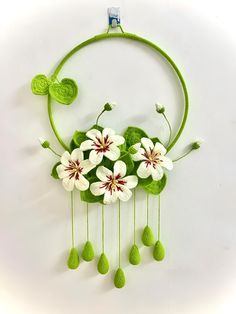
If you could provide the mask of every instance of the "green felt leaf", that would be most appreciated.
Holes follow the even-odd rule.
[[[59,162],[57,162],[53,167],[51,172],[51,176],[55,179],[59,179],[59,177],[56,169],[58,165],[62,164]]]
[[[118,268],[115,274],[114,280],[114,284],[116,288],[121,288],[125,286],[126,280],[124,272],[121,268]]]
[[[153,138],[151,138],[151,140],[154,144],[158,142],[160,143],[162,142],[158,139],[160,138],[155,137]]]
[[[131,156],[129,152],[122,152],[120,157],[119,160],[121,160],[125,163],[127,168],[126,175],[132,174],[130,173],[133,171],[134,167],[134,163]]]
[[[149,184],[143,187],[145,191],[151,194],[156,195],[160,194],[164,188],[166,184],[167,178],[165,174],[164,174],[161,180],[155,181],[154,180]]]
[[[78,252],[76,248],[72,248],[70,252],[70,254],[67,262],[68,268],[73,269],[74,269],[78,268],[80,261],[79,262],[79,257]]]
[[[81,143],[88,139],[86,135],[86,132],[76,131],[75,132],[72,139],[74,143],[77,146],[75,147],[80,147]]]
[[[33,94],[38,95],[47,95],[49,90],[49,86],[50,82],[46,76],[42,74],[38,74],[32,79],[31,84],[31,89],[33,93]]]
[[[153,180],[151,176],[149,176],[149,177],[145,179],[141,178],[138,177],[138,186],[145,187],[151,184]]]
[[[135,127],[128,127],[125,132],[124,135],[125,140],[126,142],[127,148],[128,148],[133,145],[139,142],[140,142],[141,138],[145,137],[149,137],[148,136],[142,129]]]
[[[162,261],[164,259],[165,255],[165,251],[164,247],[160,241],[157,241],[154,247],[153,254],[154,259],[158,261]]]
[[[119,146],[119,148],[121,152],[125,152],[126,150],[126,142],[123,143],[123,144]]]
[[[138,265],[140,263],[141,259],[139,249],[137,246],[137,245],[134,244],[131,248],[129,255],[129,262],[133,265]]]
[[[58,102],[65,105],[69,105],[74,101],[77,96],[78,92],[78,88],[76,82],[73,80],[68,78],[64,78],[61,82],[57,83],[55,82],[49,85],[49,92],[52,97],[53,98]]]
[[[95,203],[100,202],[100,204],[103,200],[103,195],[99,196],[94,196],[91,192],[89,188],[88,190],[84,191],[80,191],[80,196],[82,201],[89,203]],[[97,181],[99,181],[98,178]]]
[[[82,256],[83,260],[88,261],[86,262],[91,261],[94,259],[94,252],[92,244],[90,241],[87,241],[84,246],[82,253]]]
[[[97,269],[100,274],[106,274],[109,270],[109,263],[107,258],[105,254],[103,252],[100,257],[97,265]]]
[[[95,129],[96,129],[100,131],[101,132],[102,132],[104,128],[100,126],[95,124],[96,125],[94,125],[88,130]]]
[[[142,241],[145,246],[152,246],[154,243],[154,236],[151,228],[147,225],[144,229],[142,235]]]

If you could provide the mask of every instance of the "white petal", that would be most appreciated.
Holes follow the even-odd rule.
[[[62,154],[61,158],[61,162],[64,166],[68,166],[69,164],[69,160],[71,160],[71,157],[68,151],[66,151]]]
[[[65,178],[64,178],[62,182],[62,184],[65,189],[65,190],[70,191],[72,191],[74,188],[74,184],[75,180],[74,177],[70,179],[69,178],[69,177]]]
[[[119,191],[118,194],[119,199],[124,202],[128,201],[131,197],[132,196],[132,192],[126,187],[121,188],[123,189],[123,191]]]
[[[146,178],[150,176],[151,174],[151,168],[152,168],[151,166],[146,164],[145,162],[141,162],[141,164],[140,164],[138,169],[137,170],[137,175],[141,178]]]
[[[107,134],[110,138],[112,135],[115,135],[115,131],[109,128],[104,128],[104,130],[102,132],[103,137],[107,136]]]
[[[80,166],[83,168],[82,173],[82,174],[86,174],[94,168],[97,166],[90,162],[92,161],[89,160],[84,160],[80,162]]]
[[[113,144],[112,143],[109,147],[109,149],[104,155],[109,159],[113,161],[117,160],[120,156],[120,149],[116,146]]]
[[[154,150],[160,153],[162,154],[160,155],[165,155],[166,153],[166,149],[161,143],[157,142],[156,141],[154,148]]]
[[[116,202],[118,196],[116,191],[112,191],[112,194],[110,191],[106,191],[104,195],[104,203],[106,204],[110,204]]]
[[[106,182],[108,178],[106,178],[113,175],[112,171],[103,166],[100,166],[97,168],[96,175],[101,181]]]
[[[171,159],[167,157],[163,156],[161,156],[161,158],[162,162],[161,160],[161,166],[167,168],[165,169],[172,170],[173,168],[173,163]]]
[[[77,180],[75,180],[75,185],[78,190],[83,191],[87,190],[89,187],[89,182],[84,176],[80,174],[79,177],[79,179]]]
[[[162,178],[164,173],[162,167],[158,165],[156,168],[153,168],[152,166],[151,173],[152,171],[152,176],[153,180],[157,181],[161,179]]]
[[[100,164],[103,158],[103,153],[101,152],[96,152],[95,150],[91,150],[90,154],[89,155],[89,159],[92,163],[96,165]]]
[[[149,150],[154,148],[154,145],[152,141],[148,138],[143,138],[142,137],[141,142],[144,147],[146,151],[151,151]]]
[[[83,152],[78,148],[76,149],[74,149],[71,154],[71,160],[75,161],[79,160],[77,161],[82,161],[84,157],[83,154]]]
[[[137,152],[138,153],[132,154],[131,155],[131,156],[134,161],[138,161],[143,160],[146,158],[142,155],[146,152],[145,151],[143,148],[139,148]]]
[[[110,138],[114,145],[118,146],[123,144],[125,141],[124,137],[123,137],[119,135],[112,135],[114,136],[110,136]]]
[[[99,196],[105,193],[105,188],[103,186],[103,182],[94,182],[96,183],[92,183],[90,187],[90,190],[93,195],[98,196]]]
[[[122,179],[127,182],[126,183],[125,186],[130,189],[134,188],[136,187],[138,183],[138,179],[137,176],[133,175],[125,177]]]
[[[80,146],[80,149],[83,151],[89,150],[94,148],[93,145],[93,141],[91,140],[87,140],[83,142],[82,142]]]
[[[68,177],[69,175],[67,171],[65,171],[65,166],[61,164],[57,166],[56,170],[59,177],[61,179]]]
[[[116,161],[114,165],[114,175],[115,177],[119,175],[121,179],[122,178],[125,176],[127,169],[126,164],[122,161],[118,160],[120,161]]]
[[[87,137],[93,140],[96,140],[96,138],[101,138],[102,136],[101,132],[96,129],[91,129],[93,130],[89,130],[86,134]]]

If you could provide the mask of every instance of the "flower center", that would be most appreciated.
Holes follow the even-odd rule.
[[[146,152],[142,155],[145,157],[145,161],[147,168],[150,165],[152,165],[153,168],[157,168],[155,167],[162,162],[161,156],[160,152],[155,151],[154,148],[152,150],[150,147],[149,151],[144,151]]]
[[[69,164],[65,169],[65,171],[68,171],[69,175],[69,179],[72,179],[73,177],[77,180],[79,180],[79,177],[83,170],[84,169],[80,166],[80,162],[78,160],[74,161],[70,160],[69,163]]]
[[[104,153],[108,151],[110,146],[113,142],[111,140],[107,134],[104,138],[103,136],[100,138],[96,137],[96,141],[94,141],[93,146],[95,147],[95,151]]]
[[[101,188],[105,188],[106,190],[110,192],[110,194],[111,194],[116,191],[123,191],[123,186],[127,183],[126,181],[122,179],[120,174],[119,174],[115,176],[113,175],[107,176],[107,181],[102,184]]]

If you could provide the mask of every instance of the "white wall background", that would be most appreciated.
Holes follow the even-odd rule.
[[[7,314],[101,313],[222,314],[236,312],[236,258],[235,135],[236,121],[235,92],[236,74],[235,1],[187,0],[172,1],[162,0],[84,1],[62,0],[48,1],[10,0],[2,3],[0,15],[1,53],[0,65],[1,73],[0,95],[1,113],[0,133],[1,141],[0,272],[0,313]],[[206,142],[202,149],[176,164],[163,195],[162,239],[167,251],[166,259],[160,264],[153,261],[149,250],[140,246],[143,259],[142,266],[135,267],[127,264],[127,249],[132,242],[132,211],[130,206],[122,207],[122,259],[127,278],[127,286],[121,290],[113,288],[112,280],[117,263],[116,207],[107,207],[106,212],[106,248],[111,264],[111,271],[105,278],[96,273],[96,262],[88,263],[82,262],[78,270],[68,271],[65,263],[70,245],[70,215],[68,199],[59,182],[53,181],[49,174],[55,158],[38,145],[37,138],[43,136],[49,139],[56,148],[60,150],[49,127],[46,111],[46,99],[32,95],[30,91],[30,79],[37,73],[48,74],[63,55],[79,42],[104,31],[107,22],[106,9],[112,5],[121,6],[123,29],[153,40],[170,54],[183,72],[190,94],[190,112],[186,130],[170,156],[175,157],[181,153],[186,145],[198,136],[204,137]],[[104,125],[113,126],[119,133],[128,125],[138,125],[151,134],[164,138],[166,130],[162,120],[155,113],[153,105],[157,101],[165,104],[173,124],[177,127],[182,98],[177,81],[165,62],[146,47],[123,40],[112,40],[89,46],[65,66],[62,74],[76,78],[80,87],[80,94],[76,102],[70,107],[57,106],[55,116],[64,137],[70,136],[76,128],[85,129],[94,121],[96,114],[106,101],[113,100],[118,103],[115,111],[107,114],[102,120]],[[76,241],[80,250],[85,240],[85,207],[76,199]],[[100,208],[96,205],[91,208],[91,237],[98,255],[100,251]],[[140,193],[138,205],[138,233],[145,224],[145,208],[144,195]],[[153,197],[151,201],[152,228],[156,231],[156,201]]]

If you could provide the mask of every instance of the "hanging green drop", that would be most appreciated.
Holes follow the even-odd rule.
[[[100,257],[97,265],[97,269],[100,274],[106,274],[109,270],[109,263],[107,258],[105,254],[103,252]]]
[[[164,247],[160,241],[158,240],[155,244],[153,251],[153,255],[154,259],[158,261],[162,261],[164,259],[165,255],[165,251]]]
[[[87,261],[88,262],[93,260],[94,258],[94,252],[92,244],[90,241],[87,241],[84,246],[82,253],[82,256],[83,260]]]
[[[116,272],[115,275],[114,280],[114,284],[116,288],[123,288],[125,286],[126,280],[125,275],[123,270],[119,267]]]
[[[129,262],[133,265],[138,265],[140,263],[141,259],[141,258],[138,246],[135,243],[131,248],[129,255]]]
[[[153,245],[154,243],[154,236],[151,228],[147,225],[146,226],[143,231],[142,236],[142,241],[145,246],[149,246],[148,247]]]
[[[74,269],[78,268],[79,264],[80,264],[78,252],[76,248],[72,248],[70,251],[70,253],[69,257],[67,261],[68,268],[70,269]]]

